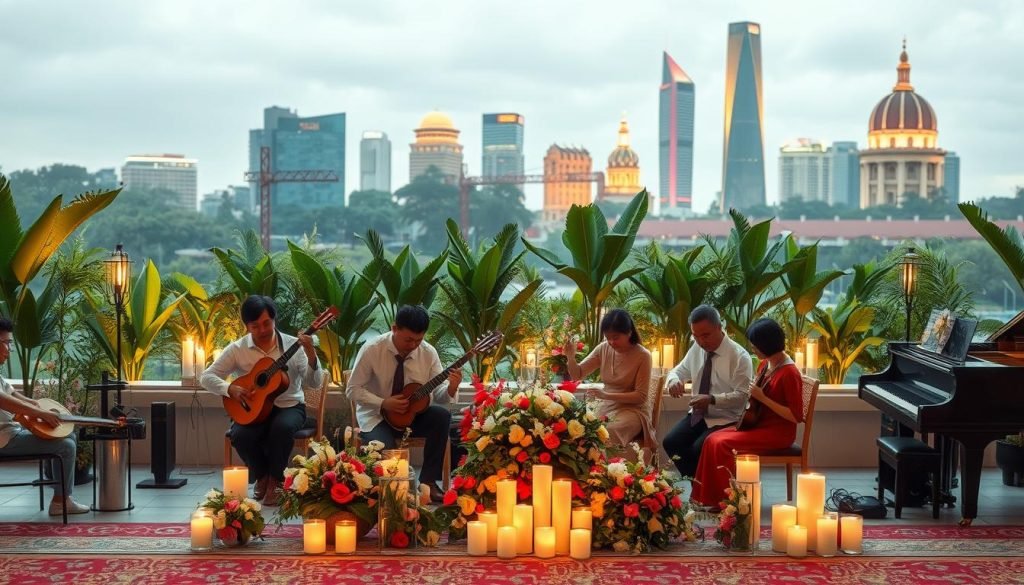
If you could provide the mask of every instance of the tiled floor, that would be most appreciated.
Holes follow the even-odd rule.
[[[123,512],[92,512],[71,517],[72,522],[185,522],[208,490],[222,485],[220,469],[203,469],[204,474],[183,473],[177,469],[172,476],[188,478],[188,483],[180,489],[139,489],[133,485],[152,476],[148,468],[140,466],[133,468],[131,498],[135,509]],[[1000,472],[996,469],[986,469],[983,473],[978,517],[974,525],[1024,525],[1024,488],[1002,486]],[[39,493],[37,488],[25,487],[0,488],[0,522],[29,521],[33,522],[60,521],[60,517],[51,517],[39,509]],[[867,495],[875,494],[875,469],[832,469],[823,471],[827,479],[827,491],[838,488]],[[879,524],[954,524],[960,519],[960,508],[942,508],[938,521],[931,518],[931,507],[923,508],[904,508],[901,520],[893,519],[891,507],[887,520],[871,522]],[[763,492],[763,523],[769,523],[771,504],[786,501],[785,475],[783,468],[762,468]],[[30,480],[36,475],[36,466],[27,464],[0,466],[0,482]],[[75,500],[88,504],[93,503],[93,483],[75,487]],[[273,508],[265,513],[269,521],[273,516]],[[46,488],[46,503],[50,497],[50,488]]]

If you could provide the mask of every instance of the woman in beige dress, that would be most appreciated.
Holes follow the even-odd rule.
[[[573,379],[580,380],[599,368],[604,389],[591,391],[592,395],[600,401],[596,414],[609,416],[608,428],[611,443],[624,446],[637,440],[648,452],[657,445],[651,418],[650,403],[648,399],[652,362],[651,354],[640,343],[640,338],[629,312],[622,309],[613,309],[601,320],[600,331],[604,339],[581,363],[576,362],[576,340],[568,339],[563,349],[568,365],[568,372]]]

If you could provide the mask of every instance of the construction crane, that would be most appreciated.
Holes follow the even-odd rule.
[[[307,170],[271,171],[271,161],[270,148],[263,145],[260,149],[260,171],[247,171],[244,175],[246,182],[258,182],[260,187],[260,229],[262,245],[269,254],[270,250],[271,220],[271,185],[278,183],[313,183],[338,182],[340,177],[332,170]]]
[[[605,176],[603,172],[594,172],[590,173],[571,173],[560,175],[515,175],[460,177],[459,181],[460,195],[460,227],[464,238],[468,238],[468,231],[470,226],[469,207],[469,193],[472,187],[487,185],[511,184],[516,185],[542,183],[559,183],[592,182],[597,183],[597,199],[603,198]]]

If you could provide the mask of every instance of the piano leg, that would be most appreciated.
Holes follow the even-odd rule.
[[[961,458],[960,463],[962,475],[961,492],[962,517],[959,524],[965,527],[971,525],[973,519],[977,517],[980,482],[985,448],[992,439],[986,438],[966,438],[959,438],[961,445]]]

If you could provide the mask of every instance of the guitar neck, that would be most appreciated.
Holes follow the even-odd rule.
[[[289,346],[275,362],[273,368],[275,372],[280,369],[284,368],[289,360],[295,355],[300,346],[300,344],[297,339],[291,346]],[[302,333],[306,335],[311,335],[317,331],[316,328],[311,326]]]
[[[94,417],[76,416],[59,416],[61,422],[92,426],[116,427],[123,426],[119,421]]]
[[[429,380],[414,392],[410,399],[415,400],[419,400],[429,395],[442,383],[447,379],[451,371],[462,367],[472,356],[472,352],[468,352],[461,357],[437,375]]]

